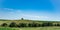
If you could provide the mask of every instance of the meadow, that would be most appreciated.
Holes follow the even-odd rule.
[[[7,27],[9,26],[5,27],[0,26],[0,30],[60,30],[60,25],[56,25],[58,26],[54,26],[42,27],[20,27],[22,28],[14,27]],[[16,24],[23,23],[34,23],[32,22],[40,24],[44,22],[52,22],[54,24],[60,24],[59,20],[58,22],[56,21],[38,21],[26,20],[0,20],[0,25],[4,23],[7,23],[8,25],[12,22],[16,22]]]
[[[0,30],[20,30],[16,28],[11,28],[5,27],[0,27]]]
[[[1,26],[0,30],[60,30],[60,27],[32,27],[20,28],[2,28]]]
[[[60,30],[60,27],[34,27],[36,28],[32,27],[34,28],[19,28],[22,30]]]

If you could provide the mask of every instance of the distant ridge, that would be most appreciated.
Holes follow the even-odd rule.
[[[41,22],[60,22],[60,21],[45,21],[41,20],[43,21],[39,20],[30,20],[24,19],[26,20],[22,20],[22,21],[29,21]],[[4,19],[0,19],[0,21],[20,21],[22,19],[14,20]]]

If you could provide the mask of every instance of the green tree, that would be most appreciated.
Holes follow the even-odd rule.
[[[21,20],[24,20],[24,18],[21,18]]]
[[[1,26],[5,27],[9,24],[6,23],[3,23]]]
[[[11,22],[13,23],[10,23],[9,27],[17,27],[17,24],[15,22]]]
[[[53,26],[53,24],[49,22],[45,22],[47,23],[43,23],[42,26]]]
[[[27,24],[25,23],[20,23],[19,22],[18,27],[27,27]]]

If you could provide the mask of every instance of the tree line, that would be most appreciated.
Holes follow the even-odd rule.
[[[6,27],[20,27],[18,28],[23,27],[43,27],[54,26],[60,26],[60,24],[54,24],[50,22],[45,22],[41,24],[39,23],[33,23],[35,22],[31,23],[22,23],[16,24],[15,22],[11,22],[9,25],[6,23],[1,24],[1,26]]]

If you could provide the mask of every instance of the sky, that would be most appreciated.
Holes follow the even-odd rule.
[[[0,19],[13,19],[11,20],[16,19],[21,19],[21,18],[33,20],[37,20],[50,21],[60,21],[60,0],[0,0]]]

